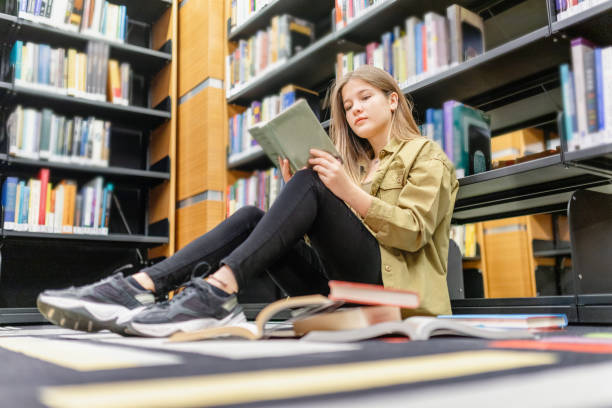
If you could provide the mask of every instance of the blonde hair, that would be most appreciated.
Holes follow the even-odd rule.
[[[412,114],[413,104],[405,97],[394,78],[383,70],[369,65],[360,67],[356,70],[341,77],[334,85],[330,95],[331,111],[330,136],[343,160],[345,169],[353,181],[358,184],[361,178],[359,166],[360,162],[366,159],[370,160],[374,159],[374,152],[369,142],[365,139],[358,137],[352,130],[348,124],[342,98],[342,88],[352,79],[359,79],[382,91],[387,96],[394,92],[398,95],[398,107],[393,113],[390,136],[400,140],[408,140],[415,137],[420,137],[420,132]]]

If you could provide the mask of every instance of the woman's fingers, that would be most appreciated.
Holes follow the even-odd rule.
[[[292,176],[290,169],[289,162],[287,159],[282,159],[279,155],[278,159],[280,167],[282,177],[285,182],[288,182],[289,180]]]
[[[323,158],[329,161],[339,161],[338,159],[329,153],[318,149],[310,149],[310,153],[312,157],[313,156],[317,158]]]

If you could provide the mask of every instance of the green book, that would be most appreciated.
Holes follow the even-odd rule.
[[[453,158],[458,178],[490,170],[491,169],[490,120],[490,116],[486,113],[482,111],[464,104],[453,106]]]
[[[266,154],[275,165],[279,165],[278,156],[288,159],[293,172],[308,166],[308,160],[310,156],[310,149],[314,148],[325,151],[336,157],[340,156],[328,135],[305,100],[301,99],[269,121],[258,123],[248,129],[253,138],[258,142]]]

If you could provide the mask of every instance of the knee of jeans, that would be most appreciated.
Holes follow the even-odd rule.
[[[259,208],[251,205],[241,207],[234,213],[247,221],[253,220],[258,221],[262,218],[265,212]]]
[[[315,180],[319,180],[318,175],[314,170],[307,168],[306,169],[302,169],[296,172],[293,176],[290,181],[295,183],[299,182],[303,182]]]

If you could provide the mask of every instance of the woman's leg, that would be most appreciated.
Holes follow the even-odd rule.
[[[337,279],[368,283],[381,283],[380,262],[380,252],[377,240],[367,229],[355,214],[321,182],[316,172],[309,170],[301,170],[292,177],[265,216],[259,221],[246,240],[219,262],[223,265],[227,265],[233,272],[239,287],[248,285],[248,280],[269,268],[284,256],[307,234],[321,261],[328,279]]]
[[[223,221],[213,229],[194,240],[170,257],[156,264],[142,270],[152,281],[156,292],[168,291],[180,285],[188,280],[193,269],[199,262],[205,262],[209,264],[214,272],[218,267],[220,260],[229,254],[243,242],[253,230],[265,213],[261,210],[252,206],[247,206],[241,208],[230,217]]]

